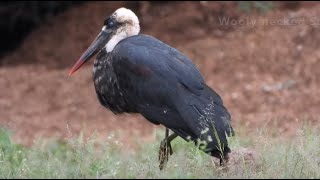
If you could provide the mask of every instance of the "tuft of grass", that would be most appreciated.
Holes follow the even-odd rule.
[[[229,164],[228,168],[222,169],[214,164],[212,160],[213,158],[199,150],[193,143],[189,143],[180,138],[178,138],[172,142],[172,146],[174,153],[170,158],[164,170],[160,171],[158,165],[158,150],[160,141],[163,137],[163,131],[156,131],[156,142],[138,145],[138,150],[134,152],[124,148],[122,144],[117,142],[115,138],[108,138],[102,141],[94,137],[86,141],[81,137],[74,139],[70,139],[66,142],[55,140],[40,140],[29,149],[13,143],[10,139],[10,133],[0,128],[0,178],[189,178],[187,179],[196,178],[320,178],[320,137],[319,132],[308,127],[304,127],[295,139],[289,140],[280,137],[274,138],[267,136],[267,133],[260,133],[258,136],[250,137],[239,134],[229,139],[231,149],[236,152],[243,147],[253,149],[257,152],[257,156],[255,160],[251,162],[247,162],[241,154],[237,156],[238,162]]]
[[[272,10],[274,7],[274,5],[272,1],[237,1],[239,9],[247,13],[250,13],[255,10],[262,13],[265,13]]]

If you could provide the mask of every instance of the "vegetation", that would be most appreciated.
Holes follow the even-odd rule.
[[[227,168],[221,168],[213,163],[212,158],[205,154],[194,146],[181,139],[173,141],[173,147],[174,153],[170,158],[166,167],[163,171],[159,171],[157,155],[160,140],[163,133],[156,133],[156,136],[159,141],[156,142],[139,145],[135,152],[126,149],[110,135],[104,142],[93,137],[86,141],[80,136],[76,139],[71,139],[66,142],[62,142],[57,140],[40,140],[29,148],[14,144],[10,139],[8,131],[0,130],[0,178],[320,178],[320,135],[309,128],[304,128],[297,137],[289,141],[283,138],[276,138],[269,137],[267,132],[260,132],[260,135],[256,136],[245,137],[240,134],[230,139],[232,149],[236,152],[242,147],[247,147],[255,150],[257,155],[254,161],[245,161],[244,157],[240,155],[235,155],[237,160],[232,162]]]
[[[250,13],[254,10],[256,10],[260,12],[266,12],[272,10],[274,5],[272,1],[241,1],[237,2],[240,9],[248,13]]]

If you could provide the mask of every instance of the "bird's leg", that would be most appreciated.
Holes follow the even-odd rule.
[[[168,161],[169,157],[169,155],[172,155],[173,153],[171,145],[171,141],[177,137],[178,135],[175,133],[174,133],[169,136],[169,130],[167,127],[166,130],[165,139],[161,141],[159,152],[159,161],[160,165],[159,166],[160,170],[162,170],[164,166],[164,164]]]
[[[220,158],[220,166],[226,166],[229,160],[228,154],[226,157],[222,158]]]

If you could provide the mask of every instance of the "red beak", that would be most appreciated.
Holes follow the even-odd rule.
[[[70,76],[82,66],[86,61],[85,61],[80,58],[72,68],[71,70],[70,68],[69,75]]]

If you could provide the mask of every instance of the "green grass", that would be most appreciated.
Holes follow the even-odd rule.
[[[27,148],[13,143],[10,139],[10,133],[4,130],[0,129],[0,178],[320,178],[320,137],[319,132],[305,127],[296,138],[290,140],[282,138],[272,138],[267,136],[268,132],[263,132],[253,137],[239,134],[239,135],[230,139],[231,149],[236,150],[242,147],[248,147],[256,150],[258,157],[253,163],[245,163],[240,159],[239,163],[232,165],[226,170],[222,170],[213,164],[210,157],[197,149],[194,145],[186,142],[180,138],[176,139],[172,144],[174,153],[170,158],[166,167],[163,171],[159,171],[157,155],[160,141],[163,135],[162,131],[156,132],[157,142],[140,145],[134,154],[131,150],[126,149],[112,138],[105,138],[108,140],[103,141],[92,138],[85,142],[81,136],[77,139],[71,139],[66,142],[62,142],[57,140],[40,140],[31,147]]]
[[[247,13],[251,13],[252,11],[257,10],[259,12],[265,13],[273,9],[274,7],[274,5],[272,1],[237,1],[239,9]]]

